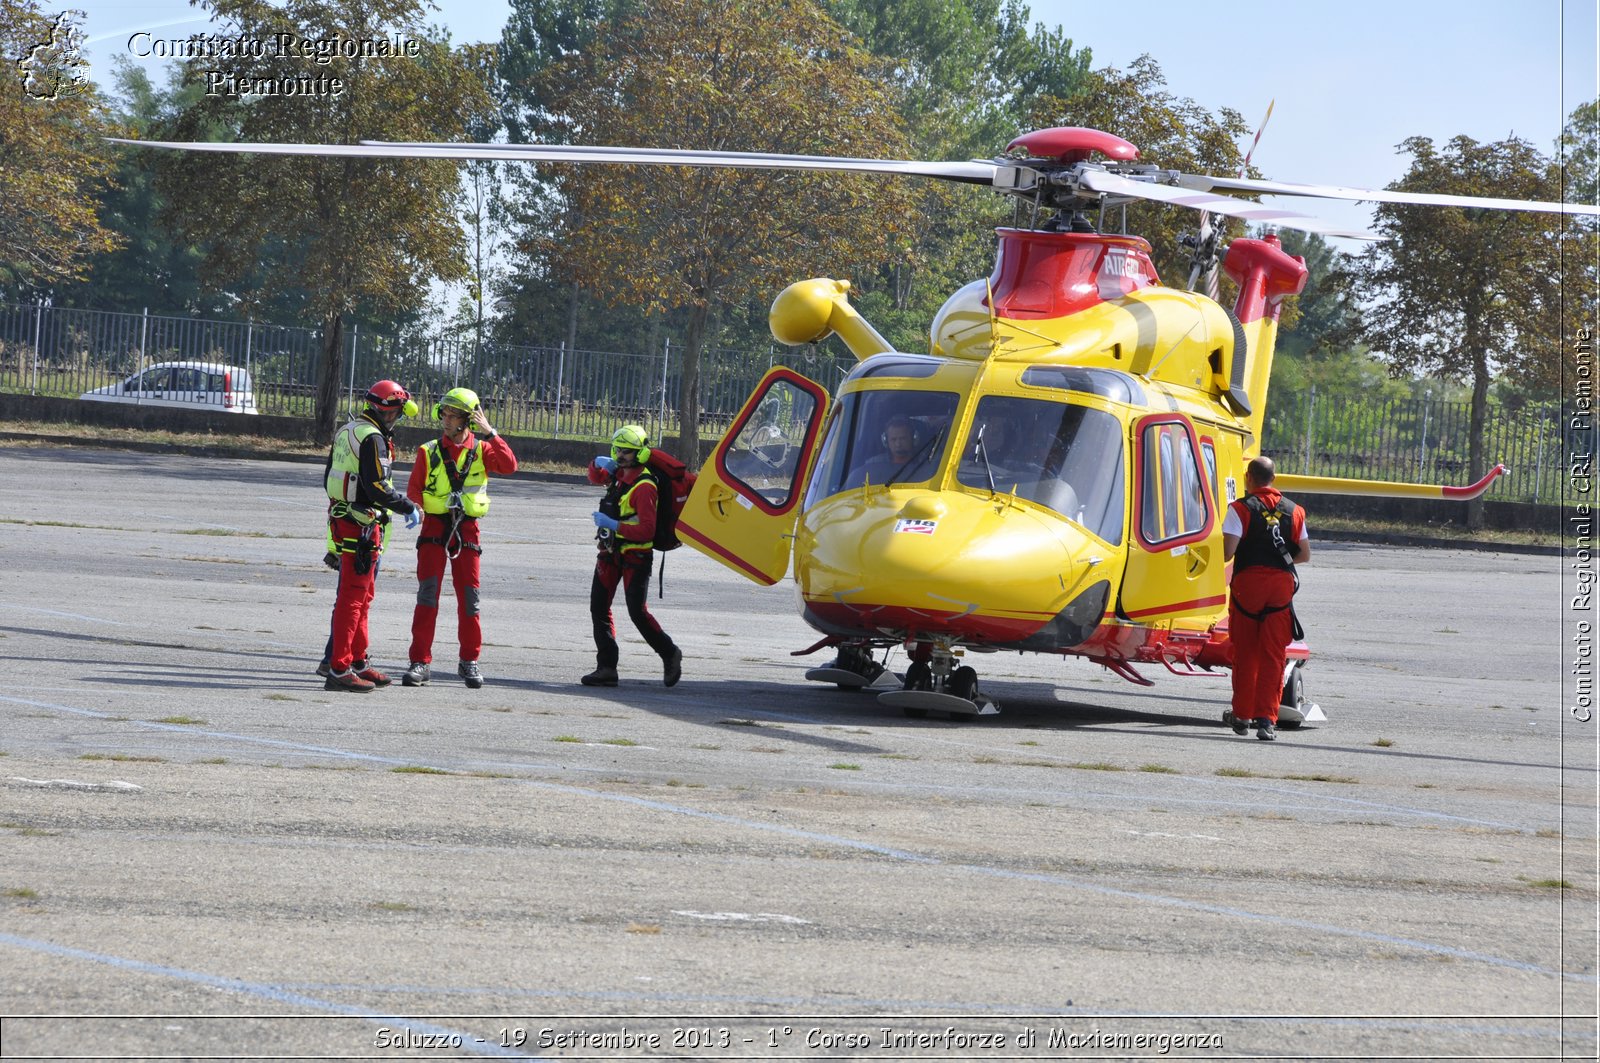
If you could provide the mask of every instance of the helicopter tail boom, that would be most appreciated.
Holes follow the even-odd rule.
[[[1495,480],[1509,470],[1502,464],[1498,464],[1476,483],[1464,486],[1377,481],[1341,478],[1280,474],[1275,477],[1274,485],[1287,493],[1329,494],[1405,498],[1425,498],[1468,501],[1481,497]]]

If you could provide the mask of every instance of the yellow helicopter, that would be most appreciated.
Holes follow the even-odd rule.
[[[1214,190],[1487,208],[1597,213],[1582,205],[1394,192],[1183,174],[1138,163],[1135,145],[1099,130],[1063,126],[1022,135],[993,161],[926,162],[683,150],[560,146],[367,143],[349,146],[127,142],[186,150],[828,170],[930,177],[988,185],[1025,206],[1033,225],[1000,229],[994,273],[953,293],[932,321],[929,354],[898,352],[849,304],[849,282],[822,278],[791,284],[772,304],[773,336],[791,346],[838,336],[859,360],[834,394],[789,368],[775,368],[760,382],[707,462],[678,522],[678,535],[700,551],[760,585],[776,584],[792,569],[802,618],[824,637],[796,655],[832,648],[835,659],[806,678],[852,688],[883,688],[878,700],[912,715],[984,716],[1000,711],[963,658],[967,651],[1017,650],[1086,657],[1135,684],[1150,685],[1140,666],[1199,676],[1230,664],[1222,520],[1248,458],[1258,454],[1281,303],[1307,283],[1305,261],[1284,252],[1275,236],[1234,240],[1223,250],[1209,213],[1338,236],[1373,238],[1300,214],[1218,194]],[[1173,203],[1205,211],[1195,244],[1195,277],[1220,265],[1239,287],[1232,309],[1200,293],[1161,286],[1145,240],[1105,228],[1107,212],[1137,199]],[[1482,494],[1504,469],[1500,467],[1466,488],[1282,475],[1276,481],[1285,492],[1471,499]],[[1290,647],[1279,723],[1290,727],[1327,717],[1305,697],[1302,671],[1310,650],[1299,640]],[[903,675],[891,673],[876,655],[901,645],[910,661]]]

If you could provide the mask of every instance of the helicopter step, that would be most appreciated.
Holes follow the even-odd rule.
[[[873,659],[870,647],[846,643],[839,645],[835,659],[820,667],[807,670],[805,679],[816,682],[833,683],[842,689],[860,689],[868,687],[900,687],[904,679]]]
[[[982,716],[998,715],[1000,711],[998,703],[986,695],[977,694],[971,699],[952,694],[928,690],[902,690],[881,692],[877,698],[879,703],[892,708],[899,708],[908,716],[915,718],[925,717],[934,712],[943,712],[953,719],[969,719]]]
[[[899,687],[902,681],[900,677],[888,669],[878,666],[876,675],[865,675],[856,671],[832,665],[807,670],[804,674],[804,678],[810,681],[835,684],[841,688],[856,689],[871,687]]]

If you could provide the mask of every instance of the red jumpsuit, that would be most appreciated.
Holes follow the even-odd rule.
[[[458,551],[453,558],[443,543],[450,533],[450,516],[426,513],[420,529],[417,556],[418,596],[414,612],[409,661],[431,664],[440,590],[445,567],[448,560],[458,608],[459,661],[478,661],[483,646],[479,604],[481,550],[477,518],[463,518],[457,527],[460,543],[450,543],[450,550]],[[486,473],[508,475],[517,471],[517,460],[509,445],[497,434],[483,440],[479,458]],[[421,508],[429,474],[426,450],[419,447],[407,487],[407,496]],[[479,442],[469,429],[459,447],[443,435],[439,442],[443,458],[455,464],[463,450],[471,449]]]
[[[1229,639],[1233,647],[1232,684],[1232,714],[1239,720],[1266,718],[1276,725],[1282,696],[1288,646],[1293,638],[1293,618],[1289,607],[1295,590],[1295,574],[1270,559],[1275,552],[1262,521],[1241,499],[1231,504],[1243,530],[1235,556],[1229,606]],[[1305,537],[1304,510],[1296,506],[1283,538],[1292,551]],[[1271,487],[1252,490],[1269,511],[1277,507],[1282,495]]]
[[[344,549],[339,552],[340,566],[337,595],[332,617],[332,633],[329,656],[330,670],[337,675],[349,670],[353,662],[367,660],[369,645],[368,616],[375,593],[377,558],[374,552],[372,566],[364,573],[356,571],[356,552],[352,549]],[[381,516],[385,510],[408,514],[415,508],[411,502],[394,491],[390,479],[390,467],[394,454],[392,437],[380,422],[364,413],[358,420],[365,419],[380,429],[362,439],[358,455],[359,465],[355,505]],[[363,525],[350,518],[330,515],[331,535],[336,544],[354,543],[363,533]],[[377,534],[386,534],[386,529],[380,526]]]
[[[622,523],[612,539],[601,541],[591,587],[591,615],[598,667],[615,669],[620,655],[611,608],[619,583],[622,587],[630,619],[651,648],[666,661],[676,652],[676,646],[647,607],[648,588],[653,567],[652,543],[655,535],[658,492],[653,478],[633,489],[630,495],[626,491],[646,470],[642,467],[621,468],[610,474],[592,463],[587,473],[592,484],[609,484],[619,494],[626,494],[627,504],[621,515]]]

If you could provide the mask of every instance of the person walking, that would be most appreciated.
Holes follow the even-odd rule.
[[[453,388],[434,406],[433,415],[441,424],[441,437],[420,445],[405,493],[424,511],[417,547],[418,594],[413,617],[409,664],[401,682],[408,687],[427,685],[431,678],[432,647],[436,626],[443,573],[448,562],[457,604],[459,655],[458,674],[469,688],[480,689],[484,682],[479,663],[483,640],[480,616],[480,562],[482,551],[477,523],[489,510],[488,475],[504,476],[516,472],[517,460],[510,447],[489,424],[477,394],[468,388]]]
[[[1234,561],[1229,600],[1229,640],[1233,647],[1232,686],[1232,728],[1242,737],[1254,726],[1259,740],[1274,741],[1289,644],[1295,636],[1293,597],[1299,587],[1294,565],[1309,562],[1311,548],[1303,510],[1272,487],[1276,472],[1271,459],[1261,455],[1247,463],[1245,496],[1229,505],[1223,523],[1224,559]]]
[[[392,682],[388,676],[370,665],[368,619],[375,592],[376,561],[384,548],[391,511],[403,514],[408,530],[420,524],[420,512],[413,502],[393,489],[390,472],[395,453],[393,430],[401,416],[414,416],[418,408],[406,390],[393,380],[379,380],[366,392],[362,413],[341,428],[336,435],[325,468],[325,485],[329,500],[329,552],[338,556],[339,578],[324,689],[366,693]]]
[[[644,428],[631,424],[620,427],[613,435],[610,455],[598,455],[588,467],[589,482],[607,487],[599,509],[592,514],[597,530],[598,554],[591,586],[590,608],[597,653],[597,668],[579,680],[586,686],[615,686],[618,682],[619,651],[611,608],[618,586],[622,586],[629,617],[649,645],[662,658],[664,686],[673,687],[681,677],[683,654],[648,609],[646,603],[652,567],[658,508],[662,503],[657,479],[648,466],[651,454]]]

